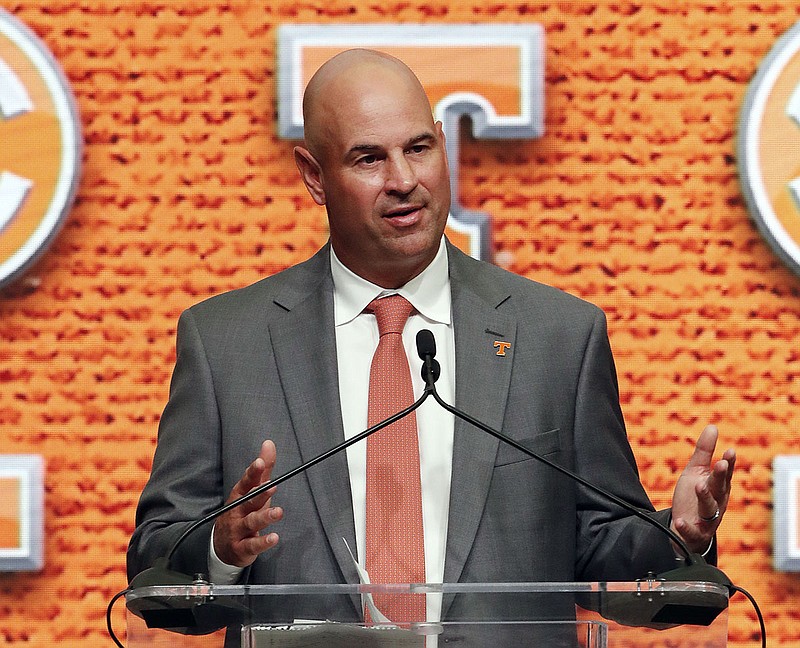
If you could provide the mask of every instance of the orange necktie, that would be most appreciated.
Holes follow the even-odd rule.
[[[366,567],[372,583],[424,583],[425,576],[419,452],[415,412],[370,436],[367,441],[366,552]],[[368,425],[372,426],[412,404],[414,399],[409,366],[402,339],[402,332],[413,306],[399,294],[372,301],[367,309],[376,315],[380,339],[371,364],[369,391]],[[425,620],[425,595],[386,595],[373,596],[377,608],[393,622],[398,624]]]

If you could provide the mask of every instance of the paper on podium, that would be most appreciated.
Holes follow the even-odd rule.
[[[420,648],[424,645],[425,637],[411,631],[394,627],[368,627],[330,622],[313,622],[306,625],[298,625],[277,627],[271,626],[253,626],[249,627],[250,639],[249,648]]]
[[[392,623],[375,605],[372,593],[362,594],[362,599],[369,614],[374,623],[388,624]],[[360,566],[347,542],[343,537],[343,541],[358,573],[361,583],[369,585],[370,581],[369,575],[365,569]]]
[[[413,645],[425,646],[428,648],[436,648],[438,645],[438,639],[437,635],[441,633],[441,626],[437,623],[423,623],[418,625],[416,634],[425,635],[424,644],[422,636],[419,639],[420,643],[408,644]],[[388,627],[397,628],[378,608],[375,604],[373,597],[371,593],[366,593],[362,595],[362,600],[365,607],[374,623],[384,624],[381,629],[384,630]],[[342,538],[359,576],[361,584],[370,584],[370,578],[368,573],[364,568],[360,566],[346,540]]]

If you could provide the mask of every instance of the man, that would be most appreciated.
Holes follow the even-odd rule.
[[[641,486],[624,429],[604,317],[597,307],[464,255],[443,239],[450,193],[443,132],[415,75],[398,60],[375,52],[354,49],[330,59],[311,80],[304,96],[305,146],[295,148],[296,163],[312,199],[327,209],[331,242],[308,261],[247,288],[210,299],[183,314],[178,327],[176,367],[150,479],[142,495],[128,558],[131,577],[165,554],[187,525],[222,504],[314,457],[367,427],[369,361],[378,343],[376,319],[367,309],[374,298],[398,292],[414,306],[403,333],[413,376],[420,376],[412,337],[418,329],[431,328],[438,342],[442,376],[437,384],[442,397],[527,446],[639,507],[652,508]],[[537,462],[447,414],[429,399],[418,413],[426,581],[435,582],[630,580],[674,567],[676,552],[659,532]],[[174,569],[210,573],[214,582],[289,583],[358,583],[359,575],[344,540],[364,566],[366,489],[365,443],[360,443],[218,519],[188,538],[173,557]],[[735,459],[732,449],[712,464],[718,432],[708,426],[676,486],[672,509],[654,515],[673,528],[694,552],[708,552],[726,508]],[[363,619],[358,600],[321,602],[313,611],[291,601],[277,601],[269,614],[290,621],[295,618]],[[428,598],[428,619],[467,618],[476,613],[465,600]]]

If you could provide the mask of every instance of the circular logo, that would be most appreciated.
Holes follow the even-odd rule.
[[[0,8],[0,286],[9,283],[20,276],[43,252],[59,230],[74,198],[79,178],[81,145],[80,124],[75,102],[65,77],[48,49],[32,31],[6,11]]]
[[[749,87],[742,110],[739,127],[738,153],[741,182],[748,208],[761,233],[776,252],[793,271],[800,274],[800,22],[779,39],[760,66]]]

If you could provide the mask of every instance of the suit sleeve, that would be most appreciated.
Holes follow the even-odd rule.
[[[633,453],[628,441],[619,400],[619,389],[604,316],[598,309],[585,349],[576,393],[574,430],[576,468],[583,477],[643,510],[653,511],[652,505],[641,484]],[[649,571],[660,572],[676,567],[675,553],[669,540],[662,532],[603,498],[580,487],[577,496],[576,573],[581,580],[590,581],[630,580],[644,577]],[[669,524],[670,510],[653,513],[662,524]]]
[[[224,503],[220,456],[220,442],[221,428],[212,375],[207,360],[202,340],[190,310],[180,317],[177,334],[177,357],[171,383],[169,400],[161,418],[151,475],[142,493],[136,512],[136,526],[128,548],[127,563],[129,579],[148,567],[158,558],[166,556],[174,543],[190,524]],[[198,572],[206,573],[212,523],[208,523],[188,537],[172,559],[171,568],[191,575]]]

